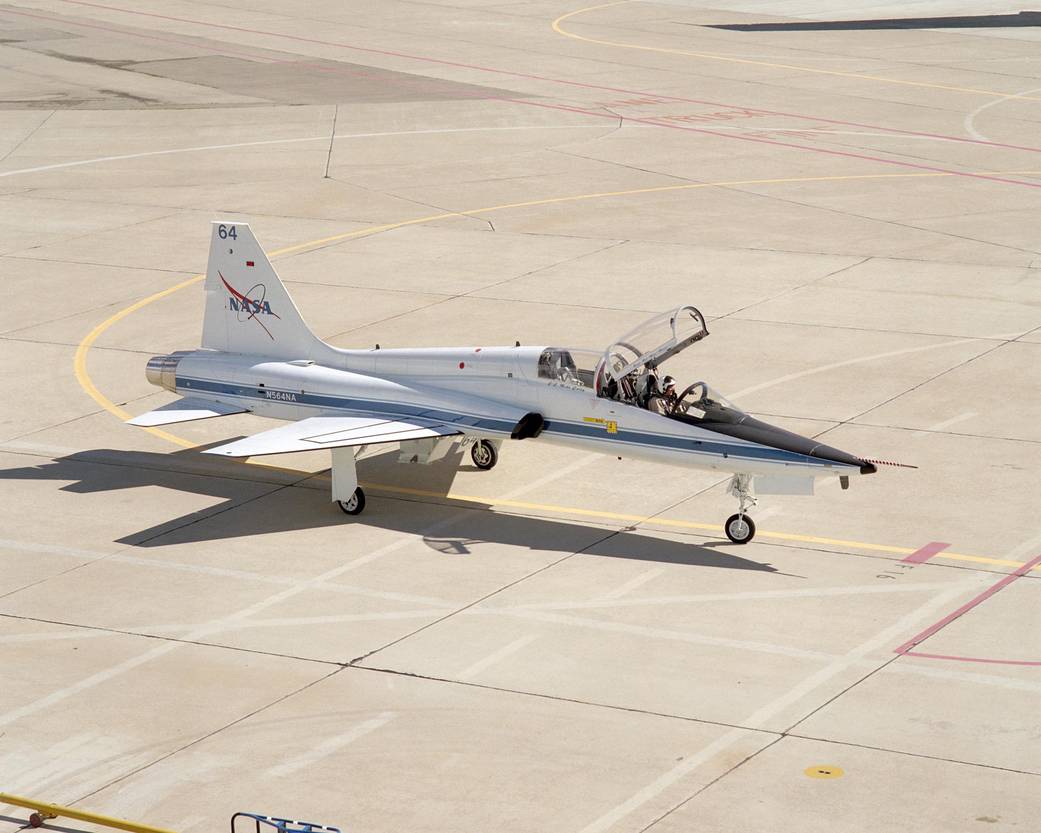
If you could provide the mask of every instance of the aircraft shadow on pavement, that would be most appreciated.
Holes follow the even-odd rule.
[[[381,495],[374,485],[364,515],[350,519],[329,501],[327,473],[282,473],[246,468],[242,463],[200,455],[197,448],[168,453],[99,449],[76,453],[34,466],[0,470],[0,480],[36,480],[67,481],[61,490],[83,494],[152,487],[224,499],[219,503],[119,537],[117,543],[149,548],[243,538],[282,532],[338,527],[348,534],[352,526],[365,526],[421,536],[431,550],[448,557],[469,555],[474,545],[496,544],[653,562],[769,572],[778,572],[772,565],[744,558],[723,550],[736,546],[727,541],[699,544],[575,522],[493,511],[493,505],[445,498],[439,503],[399,494]],[[358,460],[359,480],[413,488],[446,495],[461,459],[458,453],[430,466],[399,464],[395,452]],[[114,523],[132,521],[132,516],[114,516]]]
[[[47,831],[59,831],[59,833],[90,833],[89,831],[79,828],[66,827],[48,823],[44,823],[39,829]],[[9,823],[15,825],[17,830],[29,829],[33,829],[27,820],[17,818],[4,815],[0,815],[0,822]],[[26,815],[31,812],[27,811]]]
[[[1041,26],[1041,11],[1021,11],[1017,13],[973,15],[830,21],[808,20],[786,22],[711,24],[688,24],[715,29],[748,32],[824,31],[881,30],[905,29],[980,28],[1013,28]]]

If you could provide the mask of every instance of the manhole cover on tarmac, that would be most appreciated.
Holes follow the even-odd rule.
[[[844,776],[844,770],[840,767],[829,765],[814,765],[804,770],[804,773],[811,778],[826,779],[832,779]]]

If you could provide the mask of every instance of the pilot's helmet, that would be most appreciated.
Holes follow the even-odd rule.
[[[662,381],[662,386],[663,390],[668,390],[669,387],[675,387],[675,381],[673,377],[666,375]]]

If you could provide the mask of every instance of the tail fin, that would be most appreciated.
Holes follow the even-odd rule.
[[[206,300],[202,347],[233,353],[253,354],[289,360],[313,358],[322,343],[309,329],[262,249],[247,224],[213,222],[205,286]]]

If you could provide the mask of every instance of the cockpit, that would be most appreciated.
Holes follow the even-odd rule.
[[[596,371],[599,363],[599,354],[594,351],[565,348],[545,348],[539,357],[537,374],[539,379],[565,387],[595,390]]]
[[[679,373],[685,362],[676,358],[709,334],[703,315],[694,306],[683,306],[651,318],[618,339],[601,353],[570,348],[548,348],[542,351],[538,363],[538,378],[556,386],[592,391],[598,396],[690,423],[711,422],[737,422],[746,415],[704,382],[682,383],[663,372],[666,361]]]
[[[668,361],[678,374],[682,368],[691,364],[676,358],[709,334],[705,320],[699,310],[692,306],[683,306],[651,318],[617,340],[603,352],[597,376],[597,393],[601,396],[658,413],[682,421],[695,424],[706,422],[718,423],[737,422],[747,415],[703,381],[687,383],[673,379],[662,366]]]
[[[746,414],[705,382],[700,381],[690,385],[676,396],[667,415],[680,420],[696,424],[705,421],[715,423],[738,423]]]

